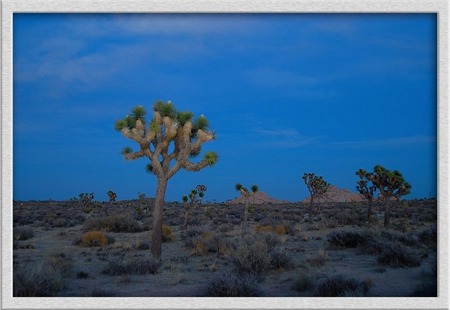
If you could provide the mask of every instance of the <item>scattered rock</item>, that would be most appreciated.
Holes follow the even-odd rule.
[[[264,192],[256,192],[250,199],[250,203],[253,204],[287,204],[290,202],[288,201],[275,199],[269,196]],[[244,203],[244,198],[241,196],[233,200],[229,200],[224,203],[228,204],[240,204]]]
[[[366,199],[364,197],[363,195],[351,192],[345,189],[341,189],[334,186],[329,186],[326,193],[323,195],[319,197],[315,197],[314,202],[322,203],[323,202],[360,202]],[[306,203],[310,201],[310,197],[309,197],[302,201]]]

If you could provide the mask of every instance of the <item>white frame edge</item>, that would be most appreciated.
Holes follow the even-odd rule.
[[[3,0],[1,4],[2,49],[1,114],[1,149],[2,185],[1,190],[2,244],[2,282],[1,305],[2,309],[43,309],[47,308],[70,309],[94,308],[101,309],[121,308],[126,309],[189,309],[196,308],[219,309],[292,309],[342,309],[449,309],[448,293],[449,289],[448,282],[449,274],[448,253],[449,245],[448,232],[449,180],[448,169],[449,116],[448,97],[448,70],[449,6],[447,0],[425,0],[421,1],[397,0],[255,0],[248,1],[232,0],[140,0],[129,1],[83,0],[78,1],[72,0],[57,1],[53,0]],[[12,42],[13,35],[12,22],[14,13],[45,13],[52,13],[184,13],[436,13],[438,22],[438,128],[439,132],[438,151],[438,200],[439,258],[438,262],[439,282],[437,298],[263,298],[68,298],[12,298],[12,291],[12,156],[13,115]]]

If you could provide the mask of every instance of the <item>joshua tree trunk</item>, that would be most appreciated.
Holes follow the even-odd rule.
[[[248,203],[246,199],[244,209],[244,214],[242,228],[242,237],[243,239],[246,232],[247,221],[248,213]]]
[[[390,222],[390,203],[389,199],[386,200],[385,211],[384,225],[385,227],[389,226]]]
[[[313,200],[314,196],[312,194],[311,197],[309,207],[309,220],[312,224],[313,221],[312,220],[312,210]]]
[[[138,151],[134,151],[129,147],[125,147],[122,152],[126,160],[134,160],[146,156],[150,161],[146,168],[148,172],[155,174],[157,178],[157,188],[154,207],[151,252],[156,258],[161,258],[163,214],[164,199],[168,180],[181,169],[189,171],[198,171],[206,167],[211,167],[217,162],[218,156],[216,152],[207,152],[201,161],[194,163],[189,159],[200,154],[203,143],[210,141],[215,138],[215,133],[208,130],[208,121],[203,115],[193,121],[193,114],[189,112],[180,112],[175,109],[170,101],[166,103],[158,100],[153,107],[154,115],[150,122],[145,121],[146,110],[141,106],[134,108],[131,114],[115,122],[115,129],[121,132],[126,137],[138,143],[140,147]]]
[[[368,201],[368,211],[367,216],[367,220],[370,224],[372,209],[372,201],[370,198]]]
[[[151,253],[157,258],[161,258],[162,233],[163,215],[164,199],[168,180],[164,177],[158,177],[157,188],[155,203],[153,214],[154,219],[153,220],[153,225],[151,243]]]
[[[185,213],[184,223],[183,225],[183,229],[186,230],[187,228],[188,221],[189,209],[187,209]]]

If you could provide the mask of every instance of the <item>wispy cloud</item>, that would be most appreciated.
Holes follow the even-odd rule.
[[[412,136],[391,138],[370,140],[348,141],[335,142],[331,142],[327,144],[329,147],[346,148],[390,148],[410,146],[418,145],[435,143],[437,141],[436,137],[431,136],[417,135]]]
[[[259,127],[254,129],[251,133],[255,138],[254,140],[257,146],[262,147],[270,147],[287,148],[298,147],[313,143],[322,137],[318,136],[306,136],[299,133],[298,130],[290,128],[270,129]]]

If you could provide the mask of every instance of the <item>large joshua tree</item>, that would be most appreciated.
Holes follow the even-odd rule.
[[[385,211],[384,226],[388,226],[390,223],[390,201],[392,197],[396,198],[398,200],[404,195],[410,194],[411,185],[405,181],[401,173],[397,170],[391,171],[379,165],[375,165],[373,173],[368,174],[368,178],[378,189],[385,200]]]
[[[323,195],[327,190],[330,184],[325,181],[322,176],[317,176],[313,173],[304,173],[303,179],[307,187],[310,194],[309,215],[309,219],[312,224],[312,208],[313,202],[315,197]]]
[[[216,134],[208,129],[208,120],[202,115],[194,121],[192,112],[183,112],[177,111],[170,101],[166,102],[158,101],[153,105],[153,117],[148,123],[145,119],[146,111],[141,105],[136,107],[124,118],[116,121],[115,129],[138,144],[139,150],[133,151],[129,146],[123,149],[122,154],[126,160],[133,160],[143,157],[149,158],[150,162],[147,166],[147,171],[157,176],[157,186],[153,216],[153,228],[151,240],[151,252],[157,258],[161,258],[161,252],[164,197],[169,179],[175,175],[181,168],[190,171],[198,171],[206,167],[214,165],[218,159],[218,154],[214,152],[207,152],[200,161],[194,163],[190,159],[199,155],[203,144],[214,139]]]
[[[235,185],[235,189],[240,192],[244,200],[244,212],[242,228],[242,233],[241,237],[243,238],[245,236],[246,232],[247,222],[249,207],[249,198],[253,196],[258,190],[258,186],[254,184],[251,188],[251,191],[250,191],[244,187],[239,183]]]
[[[364,195],[364,197],[368,200],[368,204],[367,221],[370,222],[372,209],[372,204],[374,196],[374,194],[377,188],[375,184],[371,181],[373,178],[373,174],[368,172],[363,169],[358,169],[360,170],[356,171],[356,175],[359,176],[359,180],[357,182],[358,185],[356,187],[360,194]],[[369,185],[369,182],[371,182],[371,185]]]

